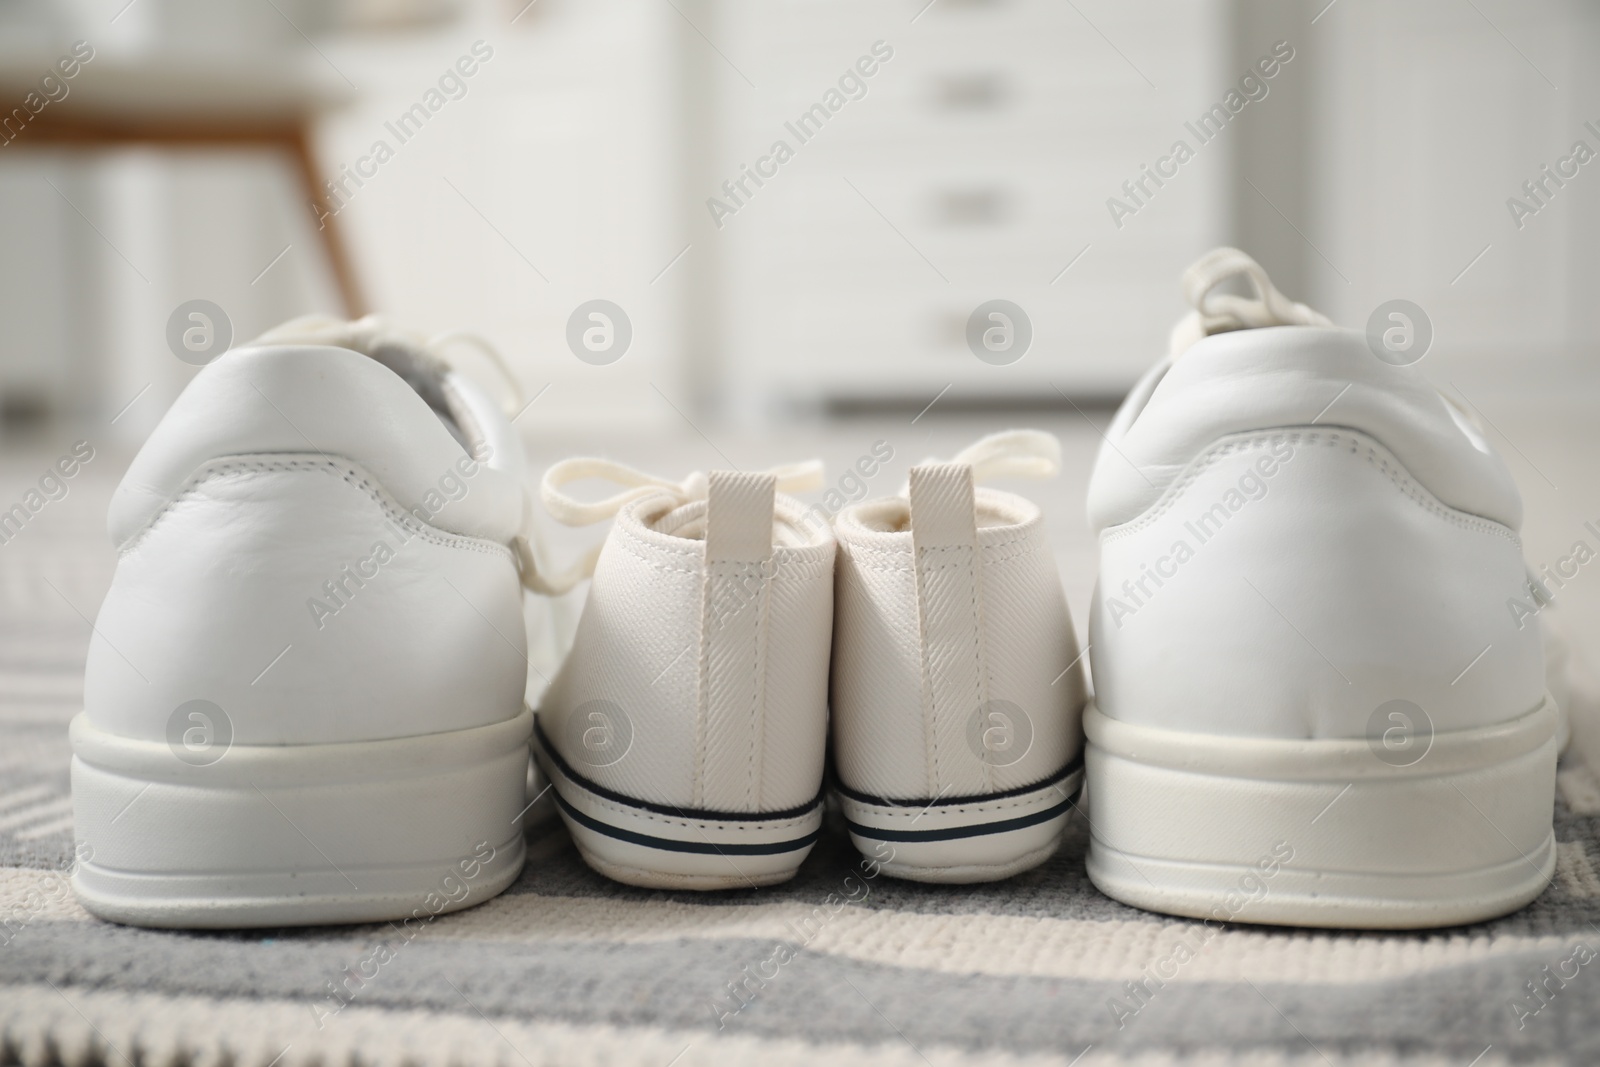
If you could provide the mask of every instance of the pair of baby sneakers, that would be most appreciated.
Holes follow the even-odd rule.
[[[1037,506],[980,482],[1054,474],[1060,451],[1049,435],[1017,430],[983,439],[951,461],[915,465],[901,494],[830,511],[784,495],[821,486],[816,465],[660,480],[602,460],[568,460],[548,470],[539,495],[557,520],[577,526],[615,518],[600,551],[567,574],[545,568],[530,543],[533,500],[510,412],[439,358],[452,345],[362,322],[298,321],[212,362],[197,375],[134,460],[110,508],[119,564],[90,641],[83,712],[71,725],[79,897],[96,915],[152,926],[221,927],[430,918],[487,899],[515,879],[546,784],[587,863],[615,879],[652,888],[715,889],[768,885],[793,875],[817,839],[831,795],[858,850],[888,874],[937,883],[1007,878],[1050,856],[1086,774],[1089,878],[1118,901],[1204,920],[1365,927],[1451,926],[1510,912],[1539,894],[1554,872],[1553,787],[1563,722],[1546,686],[1541,623],[1552,592],[1521,558],[1521,502],[1509,472],[1472,416],[1429,386],[1403,344],[1412,323],[1365,338],[1282,296],[1244,253],[1222,248],[1184,275],[1191,313],[1108,427],[1088,493],[1102,564],[1080,655]],[[568,651],[545,598],[592,572],[593,583]],[[566,488],[595,477],[621,484],[617,496],[585,503]],[[526,701],[530,677],[550,678],[535,718]]]
[[[935,883],[1003,879],[1051,856],[1082,778],[1080,716],[1086,691],[1077,645],[1039,509],[1025,498],[978,485],[993,477],[1053,477],[1059,466],[1059,444],[1048,433],[1014,431],[985,438],[949,462],[914,465],[901,495],[851,505],[835,516],[783,494],[822,487],[820,463],[766,472],[712,471],[672,484],[599,459],[558,462],[544,477],[541,496],[554,517],[575,525],[616,517],[592,570],[593,581],[571,652],[541,703],[535,745],[563,816],[588,864],[618,881],[655,888],[728,889],[772,884],[792,877],[820,834],[828,792],[835,794],[854,845],[891,875]],[[587,506],[562,492],[566,483],[600,477],[626,487],[614,497]],[[874,475],[889,446],[880,441],[861,474]],[[824,788],[828,748],[836,777]]]

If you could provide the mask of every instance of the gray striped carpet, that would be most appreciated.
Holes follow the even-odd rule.
[[[835,826],[792,884],[758,892],[683,894],[626,889],[588,871],[558,827],[534,833],[528,867],[508,893],[476,909],[435,920],[407,943],[386,925],[237,933],[167,933],[118,927],[87,916],[66,887],[72,852],[65,725],[81,704],[81,673],[91,619],[111,568],[100,525],[105,497],[84,492],[52,505],[56,532],[29,529],[0,553],[0,1065],[236,1065],[246,1067],[378,1064],[624,1065],[773,1064],[1277,1064],[1405,1064],[1600,1063],[1600,959],[1537,1001],[1528,989],[1583,945],[1600,949],[1600,878],[1593,844],[1600,821],[1600,781],[1580,764],[1563,765],[1558,802],[1559,865],[1553,887],[1521,914],[1479,926],[1415,935],[1361,935],[1235,926],[1205,941],[1197,925],[1138,912],[1100,897],[1083,875],[1086,824],[1077,816],[1057,857],[1041,869],[997,886],[934,888],[865,877]],[[1164,983],[1146,976],[1182,942],[1197,953]],[[381,944],[393,957],[375,970],[366,964]]]

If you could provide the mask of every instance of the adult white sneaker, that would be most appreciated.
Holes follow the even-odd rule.
[[[776,491],[819,487],[820,463],[766,473],[712,472],[672,484],[605,460],[571,459],[552,466],[543,479],[542,499],[556,520],[577,526],[616,517],[601,550],[554,590],[592,570],[593,579],[570,653],[539,708],[535,744],[565,820],[586,863],[621,883],[657,888],[710,890],[770,885],[792,877],[818,837],[821,822],[835,544],[825,521],[808,523],[800,503]],[[562,493],[562,485],[586,478],[606,478],[628,488],[607,500],[587,505]]]
[[[528,667],[518,547],[524,512],[522,445],[496,403],[417,340],[370,318],[354,323],[299,319],[219,358],[198,373],[142,447],[113,498],[108,525],[120,557],[88,650],[84,711],[72,721],[72,792],[80,856],[73,887],[91,913],[120,922],[162,927],[232,927],[427,919],[488,899],[515,879],[525,857],[519,814],[525,807],[532,717],[523,700]]]
[[[1554,869],[1552,817],[1558,715],[1546,691],[1538,624],[1511,609],[1531,596],[1518,535],[1522,505],[1508,470],[1481,434],[1416,371],[1274,290],[1259,266],[1237,249],[1221,249],[1199,260],[1183,278],[1194,312],[1174,331],[1172,355],[1141,380],[1113,422],[1093,473],[1088,509],[1103,555],[1090,625],[1095,701],[1086,716],[1091,880],[1111,897],[1143,908],[1206,919],[1320,926],[1397,928],[1454,925],[1504,915],[1536,897]],[[1251,298],[1213,294],[1217,284],[1242,276],[1255,287]]]
[[[1082,778],[1080,716],[1086,698],[1081,658],[1039,507],[1017,495],[974,486],[987,478],[1052,478],[1060,467],[1057,439],[1040,431],[1011,431],[984,438],[948,462],[913,466],[903,495],[849,506],[835,520],[839,549],[832,700],[836,789],[853,843],[890,875],[924,882],[969,883],[1004,878],[1034,867],[1054,853]]]

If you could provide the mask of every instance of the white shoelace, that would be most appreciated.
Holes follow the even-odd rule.
[[[586,526],[613,518],[626,504],[649,497],[661,497],[670,501],[674,508],[708,498],[708,474],[697,471],[677,483],[607,459],[592,457],[575,457],[553,464],[542,477],[540,499],[553,518],[567,526]],[[524,580],[530,589],[548,595],[560,595],[572,589],[578,582],[592,575],[603,544],[597,544],[569,569],[546,576],[525,559]],[[823,481],[823,464],[819,459],[777,467],[761,473],[775,475],[779,493],[804,492],[821,488]],[[590,478],[604,480],[623,487],[623,491],[593,502],[581,501],[561,491],[564,486],[573,482]]]
[[[1054,435],[1040,430],[1014,429],[987,435],[962,450],[951,462],[973,466],[975,480],[979,482],[1002,478],[1048,479],[1058,475],[1061,465],[1061,445]]]
[[[1332,326],[1331,320],[1304,304],[1292,301],[1275,288],[1262,267],[1249,255],[1235,248],[1220,247],[1204,255],[1185,271],[1182,282],[1185,298],[1195,308],[1179,322],[1170,335],[1169,354],[1175,358],[1202,338],[1216,333],[1239,329],[1281,325]],[[1221,283],[1236,277],[1246,277],[1255,291],[1254,298],[1213,292]]]
[[[1030,429],[1014,429],[989,434],[963,449],[948,462],[972,466],[974,484],[1005,478],[1045,480],[1055,477],[1061,469],[1061,447],[1057,438],[1048,432]],[[909,482],[901,490],[899,495],[906,498],[909,488]],[[926,463],[947,462],[930,458]]]

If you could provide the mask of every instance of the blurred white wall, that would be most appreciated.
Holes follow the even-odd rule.
[[[173,64],[197,53],[296,64],[354,87],[357,102],[322,125],[318,147],[330,178],[357,159],[477,41],[494,50],[465,86],[341,211],[372,304],[426,330],[473,327],[508,353],[543,425],[613,421],[649,425],[730,412],[752,418],[833,401],[990,400],[1114,395],[1160,352],[1179,303],[1177,272],[1209,244],[1232,240],[1255,252],[1289,292],[1359,329],[1377,303],[1399,296],[1419,302],[1436,323],[1435,373],[1488,387],[1560,392],[1593,387],[1600,314],[1589,295],[1600,281],[1600,164],[1588,165],[1519,230],[1505,208],[1520,186],[1600,125],[1600,13],[1576,0],[1525,6],[1507,0],[1327,1],[893,0],[362,0],[341,4],[293,0],[0,0],[0,53],[88,39],[103,53]],[[241,341],[290,315],[338,308],[304,198],[281,160],[123,151],[94,158],[0,149],[0,316],[0,408],[35,397],[56,408],[114,414],[137,395],[115,430],[138,440],[194,371],[165,350],[164,324],[178,303],[201,296],[224,306]],[[1018,302],[1033,320],[1033,348],[1008,367],[980,364],[965,347],[964,322],[977,302],[998,297]],[[579,361],[565,340],[572,310],[597,297],[623,307],[634,333],[627,355],[607,367]],[[1281,40],[1295,55],[1219,135],[1202,146],[1190,126]],[[894,53],[804,144],[785,130],[880,41]],[[1117,226],[1107,204],[1182,138],[1196,155]],[[706,204],[785,137],[796,154],[717,226]]]
[[[1421,0],[1401,5],[1345,0],[1316,23],[1317,91],[1307,116],[1311,210],[1304,226],[1321,253],[1305,259],[1315,301],[1340,322],[1359,327],[1377,304],[1398,297],[1416,301],[1435,323],[1437,356],[1425,368],[1439,376],[1459,373],[1503,389],[1593,387],[1599,336],[1594,294],[1600,287],[1600,251],[1595,242],[1600,201],[1600,162],[1588,164],[1519,228],[1506,205],[1545,164],[1554,166],[1579,138],[1600,153],[1600,136],[1583,128],[1586,119],[1600,127],[1600,11],[1576,0],[1531,4],[1493,0]]]

